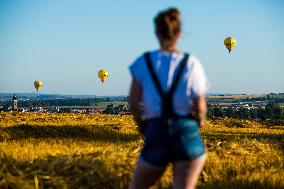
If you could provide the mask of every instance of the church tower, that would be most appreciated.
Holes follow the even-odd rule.
[[[14,93],[13,100],[13,111],[17,111],[18,109],[18,101],[16,96]]]

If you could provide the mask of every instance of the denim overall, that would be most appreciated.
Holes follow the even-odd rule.
[[[146,162],[154,166],[163,167],[167,166],[171,162],[182,160],[192,160],[201,156],[206,152],[200,135],[198,121],[190,114],[187,116],[179,116],[174,112],[173,101],[173,97],[184,69],[188,63],[189,54],[185,54],[179,65],[176,76],[170,88],[167,92],[164,92],[154,71],[150,56],[150,53],[145,53],[144,55],[149,73],[156,88],[156,89],[160,96],[162,101],[162,112],[160,117],[148,119],[144,123],[144,127],[143,131],[145,140],[144,141],[144,146],[140,158]]]

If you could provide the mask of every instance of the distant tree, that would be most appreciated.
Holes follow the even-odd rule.
[[[213,118],[214,116],[214,112],[213,111],[214,107],[210,104],[208,104],[207,107],[207,117],[209,118]]]
[[[238,111],[238,117],[242,119],[246,119],[250,118],[250,114],[248,109],[243,107],[241,107]]]
[[[25,101],[25,107],[30,108],[32,108],[33,104],[30,100],[26,100],[28,101]]]
[[[257,117],[262,120],[265,120],[266,118],[266,116],[265,109],[264,109],[260,107],[257,109]]]
[[[249,112],[251,120],[252,119],[258,119],[258,110],[256,109],[250,109]]]
[[[279,104],[274,103],[270,103],[266,105],[265,108],[265,118],[268,119],[280,119],[284,118],[284,115],[283,108],[278,105]]]
[[[274,107],[274,111],[273,118],[276,119],[284,119],[284,109],[282,108],[278,105],[279,106]]]
[[[118,114],[119,112],[119,107],[117,106],[118,107],[114,107],[113,110],[113,114]]]
[[[60,111],[62,113],[72,113],[72,108],[70,107],[66,108],[61,108]]]
[[[113,114],[114,112],[114,107],[112,103],[110,104],[109,104],[103,112],[105,114]]]
[[[272,118],[274,113],[274,104],[272,103],[270,103],[266,105],[265,108],[265,115],[267,119]]]
[[[234,118],[238,117],[237,116],[235,109],[231,106],[229,106],[226,111],[225,114],[226,117]]]
[[[225,117],[225,115],[222,109],[220,108],[222,107],[214,107],[213,110],[213,116],[216,117]]]
[[[129,110],[128,109],[126,105],[119,105],[118,107],[118,111],[120,112],[124,112]]]
[[[2,110],[4,111],[8,111],[8,108],[11,106],[12,102],[11,101],[7,101],[4,103],[3,104]]]

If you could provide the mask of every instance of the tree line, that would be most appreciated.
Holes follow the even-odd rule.
[[[19,101],[19,107],[25,107],[29,108],[34,107],[41,107],[60,106],[95,106],[98,104],[96,103],[105,102],[112,102],[112,99],[109,97],[105,97],[107,98],[74,98],[60,99],[56,99],[36,100],[23,100]],[[2,105],[3,107],[12,106],[12,101],[10,100],[8,101],[2,102]]]
[[[261,101],[265,101],[271,103],[276,103],[276,104],[280,103],[284,103],[284,94],[282,93],[280,94],[269,94],[266,96],[261,97],[245,98],[222,98],[222,96],[221,96],[218,98],[207,98],[207,101],[210,103],[223,103],[221,102],[232,103],[249,102]]]
[[[226,117],[230,118],[249,119],[258,119],[262,120],[271,119],[284,119],[284,108],[279,105],[275,103],[269,103],[263,108],[259,107],[251,109],[246,108],[242,107],[238,109],[234,108],[235,107],[230,106],[226,108],[220,106],[216,106],[208,105],[208,109],[207,116],[209,118],[213,118],[217,117],[222,118]]]

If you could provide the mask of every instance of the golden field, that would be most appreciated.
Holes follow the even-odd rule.
[[[143,138],[137,131],[131,116],[93,115],[72,114],[24,113],[0,113],[0,188],[9,189],[19,188],[23,189],[34,188],[58,188],[62,189],[93,188],[127,188],[130,181],[132,172],[143,143]],[[202,135],[207,148],[208,159],[198,183],[198,188],[220,188],[224,189],[231,188],[284,188],[284,122],[268,121],[263,122],[231,119],[216,119],[207,121],[205,127],[201,129]],[[170,166],[160,181],[156,184],[155,188],[171,188],[171,168]]]

